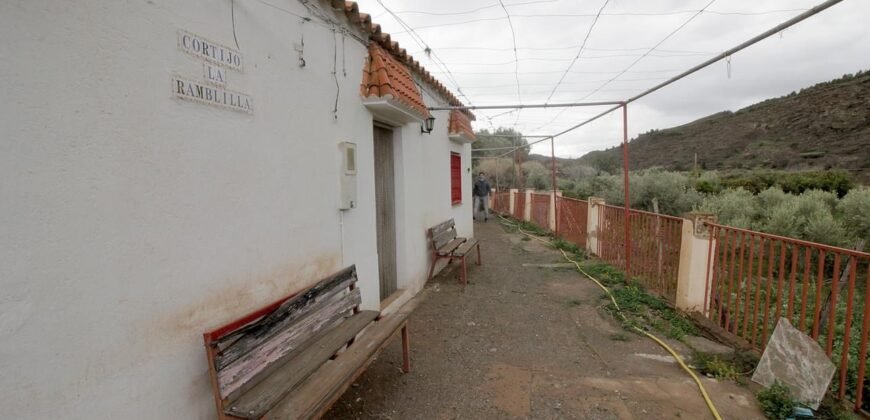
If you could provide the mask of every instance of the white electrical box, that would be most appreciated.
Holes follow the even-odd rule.
[[[348,210],[357,207],[357,165],[356,144],[349,142],[340,142],[339,146],[341,157],[341,164],[339,177],[340,179],[340,199],[339,210]]]

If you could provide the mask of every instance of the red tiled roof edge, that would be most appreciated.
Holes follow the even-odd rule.
[[[372,23],[370,15],[364,13],[360,13],[358,4],[354,1],[336,0],[331,0],[332,8],[343,10],[350,22],[357,25],[365,33],[369,35],[370,39],[376,42],[398,60],[406,65],[421,77],[423,81],[433,88],[452,106],[463,106],[462,102],[445,86],[433,76],[403,48],[396,42],[391,40],[391,36],[381,31],[380,25]],[[475,120],[475,115],[468,110],[461,110],[471,120]]]
[[[449,122],[449,135],[461,135],[472,141],[476,140],[476,138],[470,120],[466,114],[456,110],[450,111]]]
[[[430,114],[423,100],[422,96],[407,67],[377,44],[373,43],[369,45],[369,54],[364,68],[360,94],[364,97],[382,97],[389,96],[416,113],[422,118],[427,118]]]

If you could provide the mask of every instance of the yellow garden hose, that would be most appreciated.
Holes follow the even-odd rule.
[[[665,349],[677,362],[683,370],[687,372],[695,382],[711,413],[716,420],[722,419],[704,387],[695,372],[689,368],[675,351],[663,341],[654,335],[638,327],[634,326],[634,330],[648,337]],[[612,302],[618,315],[625,321],[627,320],[613,295],[607,287],[584,270],[578,262],[570,258],[564,250],[559,249],[565,259],[574,264],[579,272],[594,282],[605,292]],[[517,229],[522,233],[527,236],[552,246],[551,242],[525,231],[516,224]],[[510,224],[515,225],[513,222],[500,215],[498,216]]]

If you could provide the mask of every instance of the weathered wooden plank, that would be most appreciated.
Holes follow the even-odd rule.
[[[449,243],[438,249],[438,253],[441,255],[449,255],[461,245],[465,240],[464,238],[456,238]]]
[[[435,249],[438,249],[457,237],[455,229],[451,229],[444,232],[433,238],[432,242]]]
[[[403,324],[425,296],[425,292],[421,292],[418,296],[408,302],[397,311],[371,324],[352,345],[335,360],[327,362],[289,395],[278,403],[275,407],[265,414],[264,419],[303,419],[314,418],[337,398],[356,377],[363,371],[386,342]]]
[[[350,315],[351,310],[361,303],[360,290],[356,288],[337,299],[333,299],[327,302],[316,311],[310,313],[286,328],[273,335],[266,341],[249,351],[241,357],[217,372],[222,398],[233,398],[241,392],[255,384],[252,380],[263,377],[278,367],[285,357],[300,349],[312,335],[321,329],[332,326],[340,319]]]
[[[311,339],[311,344],[306,349],[295,355],[280,367],[234,401],[229,403],[225,413],[234,416],[254,419],[259,418],[269,409],[291,392],[294,388],[333,356],[341,348],[379,315],[378,311],[363,311],[346,320],[336,327],[327,331],[323,331]]]
[[[216,359],[216,369],[220,370],[272,337],[276,333],[285,329],[309,314],[319,310],[327,303],[349,288],[356,280],[356,276],[332,278],[312,293],[308,291],[290,300],[265,317],[237,332],[232,333],[219,342],[219,353]]]
[[[466,242],[462,243],[453,253],[453,255],[462,256],[466,254],[473,249],[473,247],[480,241],[474,238],[466,239]]]
[[[342,283],[349,279],[355,282],[357,278],[355,265],[351,265],[325,278],[304,292],[290,298],[269,314],[240,328],[216,341],[217,349],[222,350],[226,348],[230,344],[236,341],[240,335],[255,333],[259,330],[267,330],[271,329],[271,325],[283,318],[289,310],[303,306],[312,299],[325,290],[335,288],[337,284]]]
[[[431,234],[433,238],[438,235],[448,230],[453,229],[455,224],[454,219],[451,219],[441,223],[431,228]]]

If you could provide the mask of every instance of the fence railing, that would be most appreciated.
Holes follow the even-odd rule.
[[[558,236],[577,245],[582,249],[586,249],[587,245],[587,236],[588,202],[586,201],[556,196],[556,218],[557,220],[555,228]]]
[[[524,220],[525,210],[525,201],[526,195],[522,193],[515,193],[514,196],[514,205],[513,214],[512,214],[514,218],[520,220]]]
[[[504,192],[497,192],[493,194],[492,199],[492,210],[498,213],[506,214],[510,212],[510,194],[509,190]]]
[[[863,252],[705,222],[710,235],[706,251],[693,251],[686,255],[694,262],[694,254],[702,254],[700,263],[706,262],[706,279],[703,266],[696,272],[691,268],[681,277],[679,272],[684,223],[689,223],[695,236],[690,242],[707,239],[699,234],[697,221],[630,209],[629,248],[631,262],[628,275],[649,290],[674,304],[678,282],[699,286],[696,308],[724,329],[745,339],[758,351],[763,351],[779,318],[783,317],[818,342],[838,368],[830,389],[837,398],[854,402],[856,410],[870,411],[870,402],[864,398],[870,391],[867,368],[870,325],[870,254]],[[623,269],[626,265],[625,208],[592,203],[556,196],[555,216],[551,214],[549,195],[532,193],[530,206],[526,208],[526,194],[513,192],[514,206],[510,205],[510,191],[494,198],[496,211],[524,221],[528,209],[530,220],[539,227],[555,230],[558,236],[594,253],[603,261]],[[596,242],[589,243],[589,227]]]
[[[682,233],[682,218],[636,210],[630,210],[630,239],[629,248],[631,263],[628,272],[629,276],[650,291],[673,303],[676,297]],[[605,205],[603,211],[599,211],[598,254],[601,259],[624,270],[626,266],[625,227],[625,212],[623,207]]]
[[[550,194],[532,193],[531,195],[531,214],[530,221],[539,227],[550,230],[549,216],[550,212]]]
[[[870,325],[870,254],[852,250],[716,224],[708,224],[711,236],[707,267],[706,315],[725,329],[744,338],[759,351],[763,351],[780,316],[788,319],[791,324],[815,339],[838,367],[831,389],[838,398],[854,401],[856,409],[870,411],[862,399],[870,390],[870,383],[867,379],[868,332]]]

